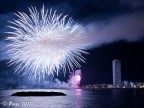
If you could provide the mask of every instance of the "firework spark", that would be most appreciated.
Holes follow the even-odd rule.
[[[17,64],[15,72],[19,73],[21,72],[26,73],[26,71],[29,75],[40,76],[45,77],[46,74],[50,75],[51,74],[57,73],[57,76],[61,68],[65,73],[68,68],[69,72],[70,70],[74,70],[75,67],[80,68],[80,66],[79,62],[85,62],[85,60],[82,54],[87,54],[86,50],[85,49],[87,45],[85,36],[83,36],[83,31],[84,33],[83,27],[78,24],[74,24],[72,18],[68,18],[67,15],[59,14],[51,9],[49,10],[44,8],[44,5],[40,11],[33,7],[29,8],[30,15],[27,14],[23,12],[19,12],[15,15],[19,18],[18,19],[11,21],[12,26],[8,26],[14,30],[11,32],[6,32],[10,34],[10,36],[6,39],[11,42],[8,46],[9,51],[8,49],[7,53],[11,56],[10,63],[9,61],[10,65]]]

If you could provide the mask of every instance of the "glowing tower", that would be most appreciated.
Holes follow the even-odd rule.
[[[117,60],[113,60],[112,63],[113,79],[113,85],[118,86],[122,85],[121,84],[121,61],[116,59]]]

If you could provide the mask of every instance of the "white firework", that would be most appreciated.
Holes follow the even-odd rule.
[[[26,73],[26,71],[29,75],[40,76],[45,77],[46,74],[50,75],[51,74],[57,73],[57,76],[60,69],[62,69],[64,73],[68,70],[74,70],[75,67],[80,68],[80,66],[79,62],[85,62],[85,60],[82,54],[86,54],[85,49],[87,45],[85,36],[83,36],[83,27],[77,24],[73,24],[73,22],[72,18],[67,18],[67,15],[59,14],[51,9],[49,10],[44,8],[44,5],[40,11],[33,7],[29,8],[30,15],[29,13],[29,15],[23,12],[19,12],[15,15],[19,18],[18,19],[11,21],[12,26],[8,26],[14,30],[11,32],[6,32],[10,34],[10,36],[6,39],[10,41],[10,43],[8,46],[9,51],[8,49],[7,53],[11,56],[10,63],[10,65],[17,64],[15,72],[19,73],[22,72]]]

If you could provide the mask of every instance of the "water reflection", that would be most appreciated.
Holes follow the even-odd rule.
[[[80,89],[75,89],[76,96],[79,96],[80,98],[82,90]]]
[[[138,108],[141,106],[143,106],[142,108],[144,108],[144,104],[143,105],[144,99],[144,90],[137,90],[137,95],[134,95],[134,90],[117,89],[112,89],[106,90],[102,89],[98,90],[86,90],[80,89],[66,90],[62,89],[36,90],[30,90],[24,89],[26,90],[8,90],[0,91],[0,103],[2,102],[18,102],[22,103],[25,102],[29,102],[33,103],[27,108]],[[51,92],[49,91],[62,92],[64,93],[68,96],[61,96],[43,97],[15,97],[10,96],[11,94],[16,92],[20,92],[21,91],[46,91]],[[18,108],[25,108],[27,107],[15,107],[11,106],[9,107]],[[4,108],[5,107],[1,104],[0,104],[0,108]],[[7,108],[6,106],[5,108]]]
[[[83,105],[82,98],[82,90],[80,89],[76,89],[74,90],[77,98],[76,99],[76,108],[82,108],[82,103]]]

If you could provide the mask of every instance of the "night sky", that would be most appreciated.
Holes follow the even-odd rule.
[[[0,0],[0,80],[1,84],[0,87],[5,87],[21,85],[26,81],[21,80],[21,76],[17,75],[13,75],[14,67],[7,67],[7,63],[9,58],[5,53],[8,42],[4,40],[8,35],[3,33],[11,30],[5,26],[7,26],[10,24],[6,21],[10,21],[17,18],[13,13],[15,13],[18,11],[28,12],[28,7],[35,6],[40,9],[44,3],[46,8],[50,8],[57,9],[58,12],[66,14],[73,18],[75,22],[80,24],[86,28],[87,34],[92,45],[86,50],[90,53],[83,56],[86,57],[86,63],[82,63],[82,84],[107,83],[112,83],[112,60],[116,59],[120,59],[122,64],[122,80],[135,81],[144,81],[144,21],[144,0]],[[68,78],[64,78],[61,74],[59,80],[65,80]]]

